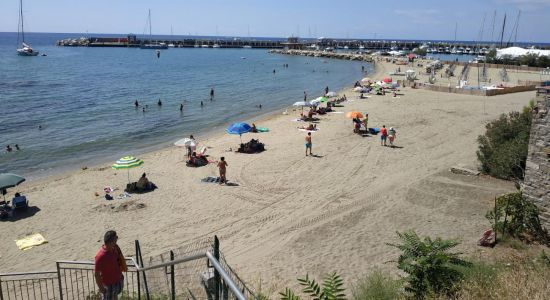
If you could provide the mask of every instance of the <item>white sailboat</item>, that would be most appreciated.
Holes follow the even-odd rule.
[[[168,46],[164,43],[152,43],[152,33],[151,16],[151,12],[149,8],[148,18],[149,30],[149,35],[150,39],[149,42],[151,43],[143,44],[139,47],[142,49],[168,49]]]
[[[19,41],[19,34],[21,34],[22,40],[20,48],[17,49],[17,54],[21,56],[36,56],[40,53],[39,52],[34,50],[30,45],[26,44],[25,40],[24,29],[23,8],[22,0],[20,0],[20,8],[19,21],[20,27],[18,27],[18,43]]]

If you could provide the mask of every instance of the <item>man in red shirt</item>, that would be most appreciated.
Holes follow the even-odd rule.
[[[386,140],[388,135],[387,128],[386,130],[385,125],[383,125],[383,126],[380,130],[381,145],[386,146]]]
[[[95,257],[95,264],[94,268],[96,284],[103,295],[103,300],[117,300],[119,295],[122,291],[124,278],[122,272],[127,270],[126,263],[121,251],[117,244],[118,237],[115,231],[110,230],[105,233],[104,238],[104,245],[101,246]]]

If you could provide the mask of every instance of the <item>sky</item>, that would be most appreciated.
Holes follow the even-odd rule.
[[[86,0],[24,0],[25,30],[34,32],[91,33],[145,34],[148,10],[151,9],[153,34],[196,35],[271,37],[285,37],[289,36],[372,39],[455,40],[455,23],[457,40],[479,40],[484,16],[483,40],[499,40],[503,17],[507,13],[507,22],[504,40],[514,41],[513,28],[520,10],[517,40],[529,42],[550,42],[550,0],[463,0],[459,1],[427,0],[410,1],[394,0],[373,1],[363,0],[179,0]],[[0,0],[0,32],[17,32],[19,0]],[[496,10],[496,19],[493,32],[493,17]]]

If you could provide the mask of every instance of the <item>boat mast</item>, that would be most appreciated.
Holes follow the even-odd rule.
[[[21,32],[23,44],[25,41],[24,30],[24,26],[23,11],[23,7],[22,0],[20,0],[20,14],[21,28]]]
[[[506,14],[505,12],[504,16],[502,28],[501,35],[500,44],[500,48],[504,47],[503,46],[503,40],[505,28],[506,22]]]
[[[151,16],[151,11],[149,8],[148,15],[149,23],[150,35],[150,39],[152,39],[152,31]]]

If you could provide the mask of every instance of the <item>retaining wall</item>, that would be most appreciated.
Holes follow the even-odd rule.
[[[525,179],[523,185],[523,192],[524,197],[536,205],[539,209],[540,217],[543,227],[550,231],[550,114],[548,110],[550,109],[550,88],[548,89],[539,89],[536,106],[533,112],[533,118],[530,136],[528,155],[525,174]]]

